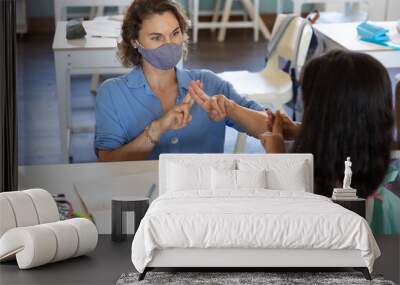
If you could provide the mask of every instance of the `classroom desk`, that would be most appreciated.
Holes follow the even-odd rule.
[[[55,60],[56,83],[58,100],[59,116],[60,139],[62,154],[62,163],[69,163],[70,151],[71,119],[71,96],[70,92],[71,88],[71,75],[81,74],[123,74],[129,72],[130,69],[124,68],[117,60],[116,56],[117,38],[98,38],[92,37],[89,33],[84,39],[72,40],[67,40],[65,36],[66,34],[66,22],[62,21],[57,23],[53,44],[53,48]]]
[[[119,6],[119,12],[122,12],[123,7],[129,6],[134,0],[54,0],[54,10],[55,22],[67,20],[67,7],[94,7],[115,6]]]
[[[325,50],[338,49],[343,49],[356,52],[366,53],[372,56],[378,60],[387,68],[400,68],[400,52],[387,47],[362,41],[358,39],[356,28],[359,23],[336,23],[334,24],[316,24],[314,27],[325,45]],[[391,35],[396,34],[399,36],[396,30],[396,22],[372,22],[372,23],[389,29]]]

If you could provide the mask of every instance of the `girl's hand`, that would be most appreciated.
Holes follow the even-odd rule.
[[[278,110],[274,116],[274,117],[272,129],[272,132],[267,132],[263,134],[260,135],[260,140],[266,152],[271,153],[285,153],[284,141],[283,134],[283,120],[282,116]]]
[[[281,121],[280,124],[282,125],[283,135],[284,139],[289,140],[294,140],[297,136],[298,132],[300,128],[300,125],[294,122],[285,114],[278,111],[280,116]],[[272,127],[274,123],[276,116],[272,111],[268,109],[267,112],[269,120],[267,122],[268,128],[269,126],[272,131]]]

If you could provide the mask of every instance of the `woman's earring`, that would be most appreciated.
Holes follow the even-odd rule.
[[[135,40],[134,45],[135,49],[138,49],[140,46],[140,42],[139,44],[138,40]]]
[[[138,49],[138,45],[136,41],[131,40],[131,44],[134,49]]]

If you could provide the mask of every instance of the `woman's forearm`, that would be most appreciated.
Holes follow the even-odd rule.
[[[268,115],[263,111],[258,111],[247,108],[240,105],[229,99],[227,110],[227,116],[231,119],[237,124],[248,134],[258,139],[261,134],[266,131],[270,131],[267,123]]]
[[[103,162],[122,161],[130,161],[147,160],[152,150],[154,149],[155,145],[149,138],[149,134],[152,139],[157,139],[158,141],[163,132],[160,127],[157,121],[155,121],[149,125],[152,129],[149,129],[147,135],[146,131],[143,132],[133,140],[117,149],[113,150],[98,150],[99,161]]]

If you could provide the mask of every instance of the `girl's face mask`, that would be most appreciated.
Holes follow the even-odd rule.
[[[147,49],[142,46],[138,41],[136,41],[138,46],[138,51],[143,57],[147,61],[156,68],[163,70],[168,70],[174,68],[180,60],[182,56],[182,52],[183,48],[181,43],[180,45],[168,43],[161,46],[155,49]]]

